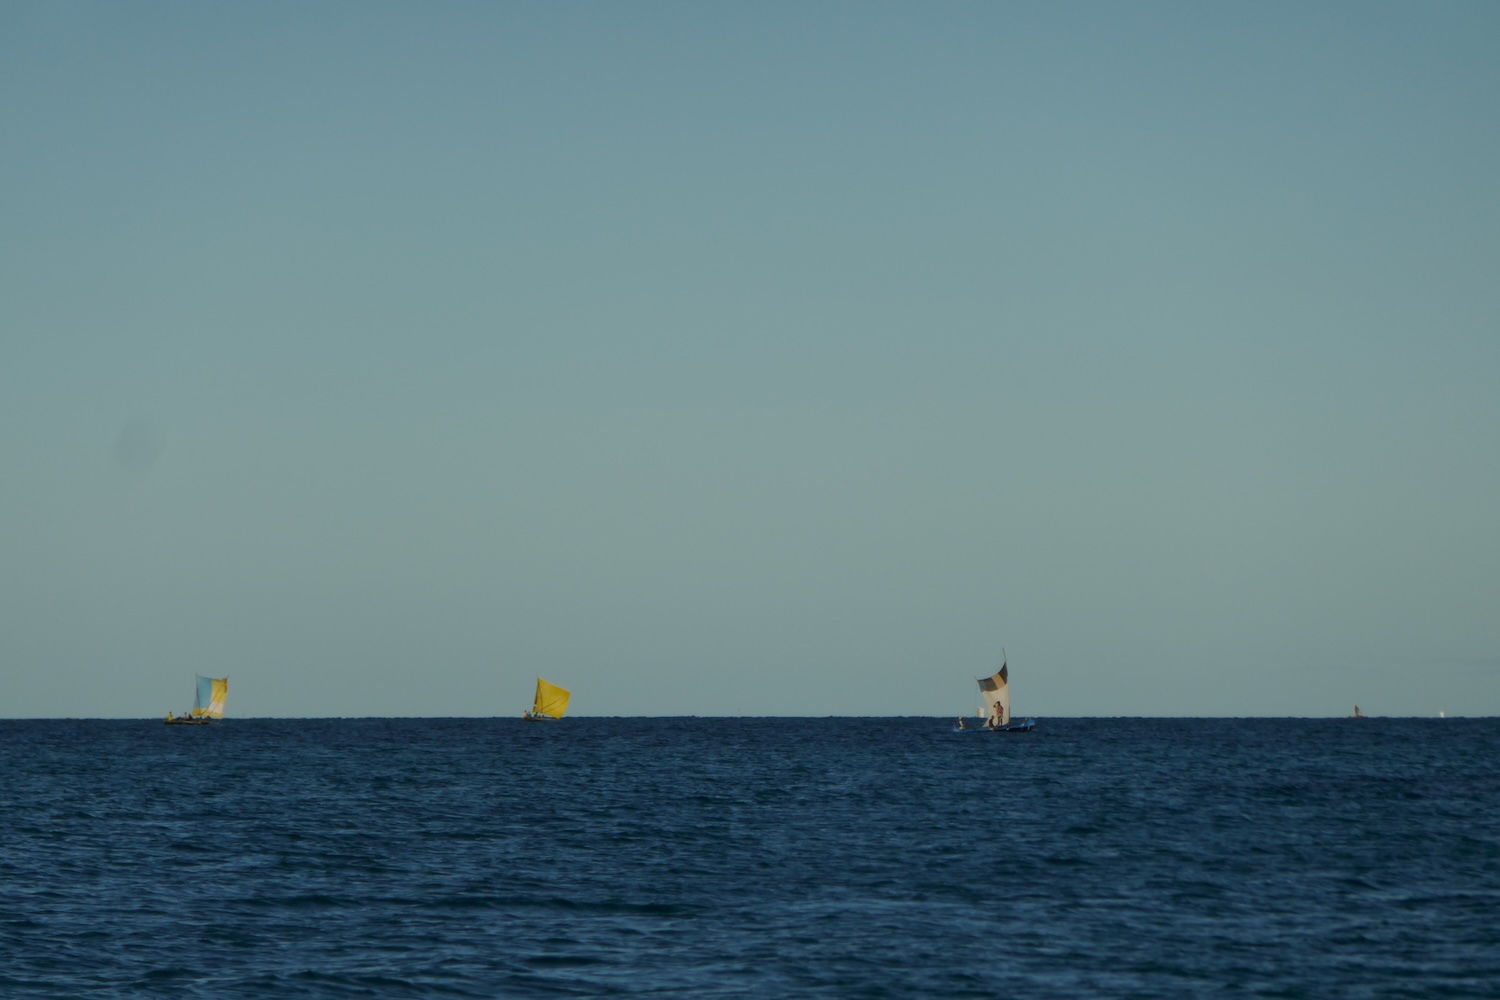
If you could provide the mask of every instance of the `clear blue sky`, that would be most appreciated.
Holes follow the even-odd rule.
[[[1008,651],[1018,714],[1281,715],[1500,713],[1500,4],[1372,3],[11,3],[0,4],[0,716],[154,716],[189,705],[195,673],[230,676],[230,715],[518,715],[538,674],[572,688],[578,714],[952,715],[975,706],[974,681]]]

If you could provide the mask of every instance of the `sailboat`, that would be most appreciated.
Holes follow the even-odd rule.
[[[180,716],[175,716],[169,711],[164,722],[170,725],[206,725],[212,720],[222,719],[227,691],[227,678],[213,678],[197,675],[194,706],[190,712]]]
[[[1031,732],[1035,727],[1035,720],[1031,717],[1020,723],[1012,722],[1008,681],[1008,662],[1002,649],[1002,666],[995,674],[977,680],[982,703],[979,724],[973,727],[968,726],[961,716],[954,728],[954,732]]]
[[[1354,704],[1353,712],[1350,718],[1362,719],[1366,717],[1357,704]]]
[[[533,707],[522,715],[525,721],[556,721],[565,714],[570,698],[570,691],[538,677]]]

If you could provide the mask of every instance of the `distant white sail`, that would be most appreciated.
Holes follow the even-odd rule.
[[[993,713],[998,703],[1000,714],[999,725],[1010,725],[1010,700],[1008,686],[1008,668],[1004,661],[999,671],[992,675],[978,680],[980,695],[984,704],[986,717]]]

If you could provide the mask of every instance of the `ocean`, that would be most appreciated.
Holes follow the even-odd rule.
[[[549,725],[506,719],[227,720],[209,727],[166,727],[158,720],[0,721],[0,997],[1154,997],[1500,997],[1500,719],[1040,719],[1033,734],[953,734],[949,718],[574,718]]]

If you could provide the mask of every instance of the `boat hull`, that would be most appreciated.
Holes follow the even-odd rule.
[[[993,728],[982,725],[972,727],[960,728],[956,726],[952,728],[952,732],[956,734],[981,733],[1023,733],[1035,731],[1035,719],[1028,719],[1023,722]]]

